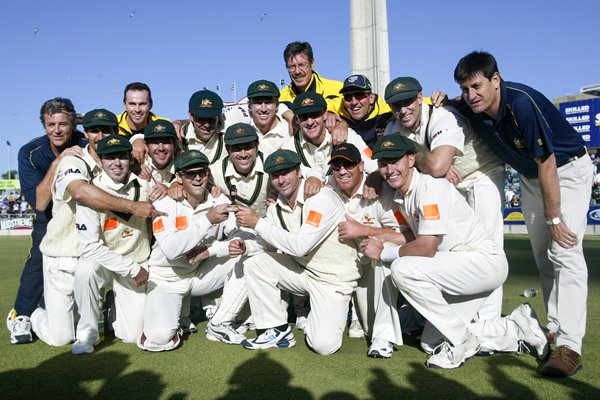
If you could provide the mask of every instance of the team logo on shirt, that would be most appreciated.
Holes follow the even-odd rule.
[[[207,99],[203,99],[200,104],[200,108],[212,108],[213,104],[213,102],[211,100]]]
[[[125,238],[133,236],[134,232],[132,228],[128,227],[127,227],[122,231],[121,236],[121,238]]]
[[[368,214],[365,214],[360,217],[360,223],[364,225],[373,225],[375,222],[375,218],[372,216]]]
[[[301,105],[302,107],[306,106],[310,106],[314,105],[314,100],[310,98],[306,98],[302,100]]]

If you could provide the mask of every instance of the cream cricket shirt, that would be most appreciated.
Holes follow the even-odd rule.
[[[240,203],[244,206],[249,207],[256,211],[261,217],[265,216],[267,207],[266,202],[268,192],[269,180],[269,175],[264,172],[263,167],[263,163],[260,156],[257,157],[254,167],[250,173],[246,176],[241,175],[236,170],[228,155],[227,157],[211,166],[211,174],[215,184],[222,190],[225,195],[229,196],[232,185],[236,186],[237,192],[237,196],[236,201]]]
[[[168,215],[155,218],[152,225],[156,241],[152,249],[149,261],[151,276],[168,281],[174,281],[193,276],[196,272],[197,265],[191,265],[187,254],[201,244],[208,247],[210,256],[228,256],[228,242],[219,240],[224,237],[234,237],[238,230],[234,214],[230,213],[228,220],[215,225],[211,224],[206,215],[209,209],[217,205],[230,203],[229,199],[222,194],[215,198],[208,193],[205,201],[194,209],[185,199],[179,202],[167,197],[153,203],[157,210],[167,213]]]
[[[263,134],[257,127],[253,119],[250,115],[246,107],[238,106],[230,110],[225,113],[225,128],[239,122],[246,123],[256,128],[257,134],[259,138],[259,149],[263,154],[265,159],[273,152],[281,148],[285,140],[290,137],[288,124],[286,120],[281,117],[281,114],[289,109],[284,104],[280,104],[277,114],[278,123],[275,127],[266,133]]]
[[[492,236],[476,218],[474,212],[458,191],[445,178],[434,178],[429,175],[420,173],[414,168],[410,186],[407,193],[403,198],[397,190],[393,201],[398,203],[400,211],[415,235],[441,235],[441,240],[437,251],[472,251],[483,250],[490,254],[503,254],[503,250],[495,246]]]
[[[419,143],[421,151],[431,151],[439,146],[446,145],[455,147],[456,151],[454,165],[459,171],[464,181],[473,180],[502,164],[476,135],[467,119],[460,114],[454,107],[448,106],[437,108],[423,102],[422,107],[420,127],[417,132],[413,133],[402,125],[400,121],[394,119],[387,127],[384,135],[395,134],[399,133]]]
[[[146,165],[150,167],[153,180],[150,181],[150,187],[154,187],[156,183],[161,183],[168,186],[175,180],[175,169],[173,159],[164,169],[158,169],[154,164],[151,157],[147,156],[145,162]]]
[[[80,250],[75,223],[76,203],[72,198],[67,188],[70,183],[77,180],[82,180],[86,182],[91,182],[93,178],[102,172],[101,168],[96,162],[89,152],[89,144],[83,150],[83,157],[66,156],[59,163],[51,190],[53,203],[53,217],[48,224],[47,231],[40,245],[41,253],[51,257],[80,257]]]
[[[134,277],[139,273],[141,264],[145,264],[150,253],[150,240],[147,220],[133,215],[104,209],[97,210],[78,204],[76,216],[78,234],[82,257],[92,260],[100,264],[105,268],[123,277]],[[102,172],[93,182],[98,187],[115,196],[135,201],[148,201],[148,182],[139,179],[131,172],[126,183],[114,182],[106,173]]]
[[[298,133],[294,136],[287,138],[282,147],[283,149],[287,149],[298,153],[303,161],[303,165],[310,167],[313,172],[319,172],[323,180],[329,168],[328,162],[330,159],[332,148],[332,137],[329,131],[326,131],[325,138],[321,144],[317,146],[307,141],[302,133]],[[372,152],[361,137],[353,130],[349,128],[347,142],[353,144],[361,152],[361,156],[364,162],[364,167],[367,173],[377,170],[377,162],[371,159]]]
[[[225,147],[223,138],[224,134],[223,132],[216,132],[206,144],[196,137],[193,125],[190,121],[181,128],[185,130],[184,145],[184,149],[193,149],[198,150],[205,154],[209,160],[211,164],[215,163],[225,157],[227,154]]]
[[[302,180],[294,208],[290,208],[281,196],[277,200],[276,204],[269,206],[266,218],[260,219],[255,228],[256,232],[272,247],[292,257],[303,267],[307,269],[316,280],[331,283],[350,283],[354,285],[362,274],[362,267],[359,263],[357,247],[353,241],[340,241],[338,234],[337,227],[339,223],[345,220],[345,208],[339,197],[332,189],[324,188],[317,194],[307,199],[303,198],[304,185]]]

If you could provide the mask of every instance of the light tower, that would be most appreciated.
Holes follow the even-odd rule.
[[[362,74],[367,76],[371,81],[374,91],[382,95],[387,84],[390,80],[389,53],[387,18],[387,7],[386,0],[351,0],[351,68],[352,74]]]

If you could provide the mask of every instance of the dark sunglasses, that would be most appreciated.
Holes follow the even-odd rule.
[[[180,173],[187,179],[190,180],[194,180],[197,175],[201,179],[202,179],[208,175],[208,169],[201,169],[186,171]]]
[[[348,93],[344,94],[344,100],[349,102],[350,101],[354,98],[358,101],[362,101],[364,99],[368,97],[369,93],[365,92],[356,92],[354,93]]]
[[[342,162],[331,163],[330,167],[332,171],[336,172],[340,171],[342,167],[346,170],[349,171],[355,168],[355,167],[359,164],[354,162],[348,161],[340,161]]]

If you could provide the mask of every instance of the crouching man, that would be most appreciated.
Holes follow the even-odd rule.
[[[116,337],[125,342],[134,343],[142,330],[142,316],[148,272],[146,264],[150,251],[150,242],[146,218],[103,208],[95,209],[78,204],[76,215],[76,224],[81,252],[81,256],[75,269],[74,286],[74,295],[80,317],[77,326],[76,341],[71,349],[73,354],[93,353],[95,345],[99,343],[98,320],[101,316],[102,294],[105,287],[112,285],[115,296],[115,319],[112,324]],[[148,185],[130,171],[132,146],[123,135],[111,135],[99,141],[96,152],[100,158],[103,171],[93,180],[93,184],[113,195],[136,202],[148,200]]]
[[[333,190],[325,188],[309,199],[304,199],[304,180],[301,174],[300,157],[290,150],[277,150],[266,159],[264,169],[269,174],[273,187],[280,193],[276,203],[268,208],[266,217],[261,219],[252,209],[240,207],[236,214],[239,223],[244,227],[254,229],[264,242],[238,241],[242,252],[252,254],[257,251],[256,244],[266,250],[244,260],[244,270],[251,310],[257,330],[264,330],[257,338],[246,340],[242,343],[246,349],[285,348],[295,346],[295,338],[287,322],[287,304],[281,300],[281,289],[294,295],[310,297],[310,311],[305,329],[307,343],[317,354],[328,355],[334,353],[341,347],[347,316],[349,301],[361,275],[361,267],[358,261],[358,250],[354,241],[340,241],[337,227],[340,222],[345,221],[345,210],[343,202]]]
[[[398,240],[396,245],[384,247],[384,243],[376,238],[369,238],[361,244],[362,249],[369,258],[391,263],[391,275],[394,283],[407,301],[443,335],[427,361],[427,366],[434,368],[457,368],[479,351],[480,342],[496,341],[503,342],[506,349],[513,349],[512,343],[524,341],[534,346],[540,357],[546,357],[548,350],[548,344],[531,307],[527,304],[520,306],[507,317],[480,321],[474,326],[469,324],[491,291],[502,285],[508,273],[508,263],[503,249],[497,246],[492,233],[485,230],[484,226],[475,216],[474,212],[457,190],[446,180],[421,173],[415,169],[416,148],[411,140],[400,135],[392,135],[380,139],[374,146],[373,157],[378,160],[380,174],[392,188],[396,190],[394,201],[398,203],[400,212],[416,237],[413,241]],[[459,308],[460,299],[471,299],[467,307]],[[504,350],[499,343],[493,347]]]
[[[203,296],[223,288],[239,257],[229,257],[228,242],[218,240],[224,236],[230,237],[238,231],[233,212],[235,206],[230,206],[230,200],[223,194],[213,198],[207,187],[210,174],[208,158],[199,150],[187,150],[175,159],[176,180],[182,186],[185,197],[180,201],[166,197],[154,203],[155,207],[168,215],[155,218],[153,225],[153,232],[156,239],[149,261],[151,267],[148,285],[146,304],[143,315],[145,329],[138,339],[138,347],[150,351],[162,351],[175,349],[179,344],[181,334],[179,325],[182,302],[185,296]],[[218,340],[239,344],[244,340],[245,336],[237,333],[228,325],[222,325],[212,333],[219,336]]]

